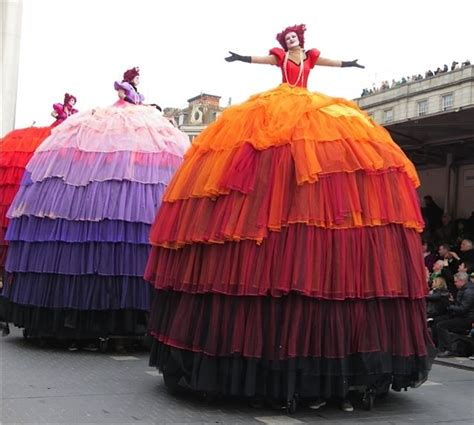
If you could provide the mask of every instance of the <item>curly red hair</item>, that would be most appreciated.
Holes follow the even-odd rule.
[[[139,67],[134,67],[134,68],[127,70],[123,75],[123,81],[130,83],[132,82],[135,77],[139,75]]]
[[[285,39],[286,35],[291,32],[295,32],[297,34],[300,44],[301,47],[304,48],[304,44],[305,40],[304,37],[304,33],[306,30],[306,26],[303,24],[299,24],[301,25],[296,25],[288,27],[278,34],[277,34],[276,38],[285,51],[288,50]]]
[[[71,94],[67,93],[65,93],[64,98],[64,103],[63,103],[64,105],[68,104],[68,102],[72,99],[74,99],[75,104],[77,101],[76,97]]]

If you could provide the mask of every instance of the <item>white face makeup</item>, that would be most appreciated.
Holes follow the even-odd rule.
[[[140,81],[140,80],[138,75],[134,77],[132,81],[132,82],[134,85],[138,85]]]
[[[290,32],[285,35],[285,41],[288,49],[299,47],[300,44],[299,39],[296,33],[297,32]]]

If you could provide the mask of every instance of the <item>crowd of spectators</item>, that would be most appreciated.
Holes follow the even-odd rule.
[[[374,84],[372,88],[364,88],[361,94],[361,98],[362,97],[387,90],[393,88],[399,87],[414,81],[418,81],[435,76],[439,74],[445,73],[469,66],[472,64],[468,59],[459,65],[459,62],[453,61],[450,67],[445,63],[443,67],[439,67],[434,71],[428,70],[424,73],[424,77],[422,74],[415,74],[411,76],[402,77],[402,78],[398,80],[392,79],[392,81],[384,80],[378,87]]]
[[[434,341],[437,345],[439,351],[438,356],[443,357],[458,355],[473,355],[474,338],[474,211],[468,219],[460,219],[453,221],[436,203],[431,196],[424,196],[423,216],[425,220],[426,226],[423,236],[422,250],[427,274],[428,293],[427,298],[427,318]]]

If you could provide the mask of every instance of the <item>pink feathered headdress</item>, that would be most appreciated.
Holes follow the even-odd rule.
[[[297,34],[300,44],[301,47],[304,48],[304,44],[305,40],[304,37],[304,33],[306,30],[306,26],[303,24],[299,25],[295,25],[290,27],[288,27],[278,34],[277,34],[276,38],[277,40],[281,45],[285,51],[289,49],[288,48],[286,44],[285,37],[288,33],[293,32]]]
[[[129,83],[131,83],[135,77],[139,75],[139,67],[134,67],[134,68],[127,70],[123,75],[123,81],[125,81]]]
[[[68,102],[72,99],[74,99],[75,104],[77,101],[76,97],[68,93],[65,93],[64,98],[64,105],[68,104]]]

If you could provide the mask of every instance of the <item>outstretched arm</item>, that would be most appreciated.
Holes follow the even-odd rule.
[[[266,64],[273,65],[277,65],[277,59],[274,55],[260,56],[243,56],[230,51],[229,50],[230,56],[229,56],[224,59],[228,62],[239,61],[250,63]]]
[[[325,58],[320,56],[315,64],[319,66],[341,67],[353,67],[364,68],[366,67],[357,63],[358,59],[350,61],[344,61],[336,60]]]

